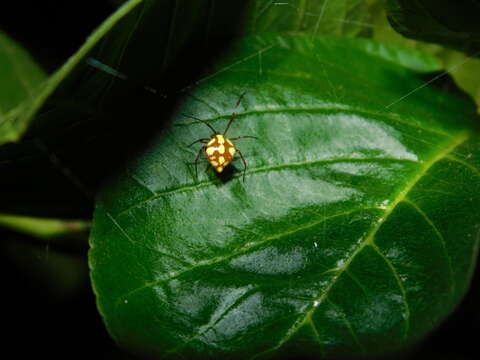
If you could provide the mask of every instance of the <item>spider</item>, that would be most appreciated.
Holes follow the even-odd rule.
[[[231,116],[225,130],[222,134],[217,131],[207,122],[201,119],[189,115],[183,114],[186,116],[196,120],[208,126],[212,132],[211,138],[201,138],[189,145],[189,147],[197,143],[207,144],[200,148],[195,161],[195,170],[196,178],[198,178],[198,162],[203,151],[209,163],[209,164],[206,170],[211,166],[219,173],[223,172],[226,166],[232,162],[237,152],[240,156],[244,166],[243,173],[243,181],[245,181],[245,173],[247,168],[247,164],[241,151],[237,148],[235,146],[232,141],[244,138],[250,138],[259,139],[254,136],[241,136],[233,138],[227,138],[226,135],[231,125],[236,118],[236,112],[234,111]],[[239,98],[235,106],[235,110],[238,107],[245,93],[243,93]]]

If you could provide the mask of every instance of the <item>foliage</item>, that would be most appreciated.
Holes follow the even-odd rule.
[[[476,250],[476,205],[480,200],[478,137],[474,136],[476,115],[471,101],[430,88],[418,96],[403,98],[405,93],[422,85],[419,74],[437,69],[437,61],[418,53],[390,48],[369,41],[321,40],[303,36],[247,38],[217,71],[218,75],[201,87],[174,113],[170,130],[158,133],[127,169],[104,188],[98,199],[90,254],[93,282],[108,329],[119,343],[164,357],[257,358],[272,352],[326,356],[373,354],[403,347],[422,336],[449,313],[464,293],[472,272]],[[197,181],[190,163],[196,154],[185,146],[200,137],[208,137],[209,129],[183,116],[192,113],[220,129],[234,110],[233,105],[243,90],[247,92],[233,129],[235,135],[256,134],[260,141],[241,144],[249,162],[245,184],[240,169],[218,179],[214,173],[204,175]],[[461,178],[471,185],[467,188],[453,185]]]
[[[95,203],[89,258],[92,282],[100,312],[112,337],[127,350],[163,358],[279,358],[303,355],[314,358],[369,357],[409,348],[441,324],[465,295],[474,271],[479,243],[480,146],[475,100],[479,103],[477,42],[476,1],[461,2],[456,13],[448,1],[388,1],[388,18],[397,32],[417,40],[404,39],[386,22],[384,1],[336,0],[247,1],[107,0],[117,9],[56,72],[48,77],[22,47],[4,32],[0,32],[0,103],[1,226],[19,233],[14,239],[37,237],[63,249],[68,242],[81,252]],[[238,113],[229,136],[253,135],[259,138],[237,140],[248,164],[244,183],[240,158],[222,174],[200,170],[196,179],[194,163],[198,148],[186,146],[197,138],[210,136],[208,128],[191,117],[207,121],[221,132],[233,112]],[[66,271],[60,282],[69,294],[79,285],[78,267],[79,261],[60,256],[57,263]],[[14,243],[5,247],[15,259]],[[30,254],[28,242],[17,247]],[[53,278],[50,265],[44,278]],[[450,72],[462,91],[451,81]]]

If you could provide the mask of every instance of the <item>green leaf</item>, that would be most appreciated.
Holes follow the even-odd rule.
[[[214,4],[210,1],[168,0],[151,1],[131,0],[126,2],[90,35],[83,46],[50,78],[40,94],[24,104],[18,113],[4,121],[3,125],[9,129],[9,137],[4,141],[23,140],[16,144],[4,144],[0,149],[0,189],[0,212],[35,216],[74,217],[91,216],[91,195],[102,180],[124,157],[141,137],[139,133],[148,133],[149,128],[161,122],[161,113],[175,101],[176,92],[194,81],[200,68],[213,59],[234,33],[240,11],[245,6],[241,1],[235,4],[219,3]],[[104,64],[120,72],[133,81],[123,81],[99,69],[88,64]],[[146,84],[168,95],[168,99],[154,95],[143,89]],[[137,123],[132,129],[131,119]],[[34,173],[36,182],[30,181]]]
[[[194,4],[186,0],[165,0],[150,2],[142,0],[129,0],[123,4],[97,28],[59,70],[49,78],[41,93],[23,106],[20,113],[6,119],[3,126],[7,126],[12,129],[8,138],[0,139],[0,144],[10,141],[16,141],[23,135],[33,121],[36,126],[34,133],[38,134],[39,130],[65,128],[81,123],[87,122],[98,113],[100,108],[105,109],[109,107],[109,101],[115,101],[118,107],[118,97],[126,94],[112,85],[113,78],[89,66],[92,57],[138,79],[140,83],[147,82],[147,76],[151,75],[152,69],[156,69],[157,80],[169,75],[170,66],[178,61],[178,57],[189,48],[191,39],[197,35],[204,36],[206,27],[215,27],[214,20],[205,17],[209,14],[210,6],[207,0],[198,1]],[[231,11],[235,11],[237,7],[231,7]],[[213,11],[210,15],[218,15]],[[224,33],[229,33],[227,28]]]
[[[65,237],[78,235],[80,233],[85,232],[90,228],[90,224],[88,222],[81,220],[68,220],[60,219],[38,218],[11,215],[7,214],[0,214],[0,226],[5,227],[18,232],[44,239],[50,239],[56,237]]]
[[[2,80],[0,86],[5,90],[0,93],[0,116],[4,116],[25,99],[33,95],[40,84],[45,80],[46,76],[42,69],[38,66],[24,49],[6,34],[0,30],[0,77]]]
[[[480,109],[480,83],[478,80],[480,77],[480,58],[476,58],[468,57],[459,52],[455,51],[444,50],[442,53],[438,54],[445,64],[445,68],[454,70],[450,72],[455,80],[459,87],[473,97],[476,102],[479,109]]]
[[[371,16],[370,7],[377,1],[351,0],[302,0],[284,1],[254,0],[250,2],[245,27],[247,33],[257,34],[270,32],[293,33],[303,33],[315,35],[323,35],[352,37],[371,32]]]
[[[480,25],[478,21],[480,14],[480,1],[476,0],[460,0],[456,1],[442,0],[419,0],[415,1],[407,0],[389,0],[389,19],[391,24],[398,32],[407,37],[420,40],[442,44],[452,48],[470,53],[476,51],[480,48]]]
[[[11,129],[8,138],[0,139],[0,144],[19,140],[27,130],[30,124],[44,106],[49,102],[50,107],[54,104],[58,107],[54,110],[50,109],[48,115],[38,118],[36,122],[48,126],[65,126],[65,121],[70,125],[76,122],[78,115],[86,117],[85,113],[80,113],[79,108],[86,112],[91,106],[92,98],[85,97],[85,88],[89,89],[90,95],[100,95],[92,91],[91,84],[92,79],[84,80],[81,87],[78,83],[86,66],[83,60],[100,42],[107,34],[114,33],[110,43],[105,45],[104,51],[118,55],[125,44],[122,40],[127,36],[126,31],[132,31],[132,26],[129,21],[135,20],[136,12],[138,6],[143,0],[130,0],[121,7],[93,32],[79,50],[69,58],[65,64],[49,78],[41,92],[24,104],[18,113],[6,119],[3,126]],[[77,98],[74,106],[71,101],[66,100],[66,96],[71,99],[73,95]],[[73,94],[69,90],[69,86],[77,89],[77,93]],[[103,91],[103,87],[97,83],[97,91]],[[71,111],[75,110],[76,116],[68,116]],[[59,117],[63,119],[58,121]],[[129,20],[128,15],[131,15]]]
[[[1,262],[8,264],[11,276],[17,279],[22,279],[22,287],[30,283],[34,283],[39,290],[31,297],[31,301],[36,301],[46,296],[48,296],[50,302],[54,302],[58,304],[79,295],[81,289],[85,287],[88,277],[88,269],[85,265],[85,259],[79,256],[81,246],[78,243],[73,246],[69,245],[62,247],[50,242],[45,244],[33,243],[27,238],[6,233],[2,231],[2,241],[0,244],[0,250],[3,257]],[[75,256],[68,252],[67,247],[73,248],[76,251]],[[30,333],[30,328],[26,335],[29,339],[35,335]],[[15,298],[22,301],[17,294]]]
[[[142,0],[131,0],[121,8],[101,25],[87,40],[83,46],[53,75],[50,77],[40,93],[36,97],[31,97],[27,103],[25,103],[20,112],[14,116],[7,117],[2,124],[3,129],[7,127],[10,129],[7,137],[0,138],[0,144],[16,141],[24,134],[33,118],[49,98],[66,78],[69,75],[88,53],[105,35],[120,20],[139,4]]]
[[[42,69],[36,64],[25,50],[6,34],[0,30],[0,85],[1,89],[0,94],[0,143],[9,140],[12,136],[9,119],[13,118],[15,114],[17,106],[26,99],[35,95],[46,77]]]
[[[372,39],[390,44],[396,44],[400,46],[405,47],[420,49],[438,58],[443,63],[442,68],[451,75],[460,88],[466,92],[474,98],[478,106],[480,106],[480,84],[477,80],[480,76],[480,59],[469,55],[434,44],[403,37],[392,28],[388,22],[383,8],[378,7],[372,15],[373,19],[373,28]],[[423,39],[420,35],[413,38]]]
[[[435,60],[416,52],[392,48],[370,41],[316,38],[305,36],[263,36],[246,39],[172,115],[173,126],[165,132],[158,131],[143,151],[135,155],[122,172],[105,185],[97,200],[89,255],[92,279],[98,305],[110,333],[122,346],[164,358],[257,359],[272,356],[305,354],[318,358],[371,355],[405,347],[431,331],[453,310],[468,287],[478,251],[478,224],[480,196],[480,150],[474,103],[456,92],[425,85],[424,75],[439,66]],[[196,139],[211,136],[208,128],[182,114],[197,116],[222,131],[234,110],[238,115],[229,132],[230,137],[253,135],[259,139],[240,139],[236,143],[248,162],[244,183],[240,158],[219,177],[202,161],[196,181],[193,162],[199,147],[186,147]],[[236,110],[235,104],[245,90],[245,96]]]

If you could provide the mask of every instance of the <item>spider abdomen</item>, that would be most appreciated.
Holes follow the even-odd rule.
[[[236,152],[236,149],[233,143],[229,139],[224,136],[220,134],[214,134],[210,140],[207,144],[205,148],[205,154],[208,160],[214,169],[220,174],[224,169],[233,159]]]

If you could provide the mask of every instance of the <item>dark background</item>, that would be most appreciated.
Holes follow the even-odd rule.
[[[94,295],[88,277],[87,244],[63,248],[28,237],[0,229],[0,273],[3,279],[0,307],[4,314],[1,323],[5,334],[2,338],[1,357],[12,354],[19,358],[26,356],[47,357],[51,359],[78,359],[91,356],[102,359],[130,359],[134,357],[118,349],[109,336],[96,308]],[[115,9],[110,0],[85,0],[78,2],[59,0],[38,1],[16,1],[0,6],[0,28],[28,49],[34,58],[50,73],[62,65],[67,58],[76,51],[95,27]],[[441,327],[415,348],[393,358],[452,360],[477,360],[475,341],[480,331],[480,311],[476,305],[480,299],[479,293],[480,279],[478,265],[477,272],[470,291],[454,313]],[[55,253],[61,254],[76,261],[76,287],[59,293],[55,283]],[[40,278],[42,266],[51,268],[49,283]]]

